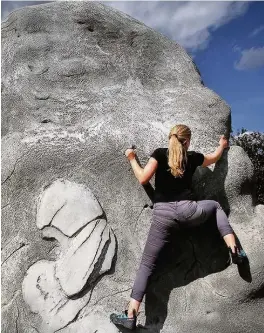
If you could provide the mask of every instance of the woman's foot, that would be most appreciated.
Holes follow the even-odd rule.
[[[229,247],[230,256],[233,264],[241,265],[242,264],[249,260],[248,259],[246,254],[244,250],[242,249],[238,249],[237,245],[236,247],[235,245],[233,252],[232,249]]]
[[[134,312],[134,316],[130,318],[129,316],[128,318],[128,313],[126,309],[123,313],[118,315],[118,314],[113,313],[110,315],[110,319],[115,325],[119,325],[129,329],[134,330],[136,327],[136,323],[137,317]]]

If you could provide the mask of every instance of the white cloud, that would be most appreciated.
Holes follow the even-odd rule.
[[[176,2],[172,1],[168,2],[158,1],[135,2],[115,1],[105,1],[104,4],[114,7],[143,22],[147,25],[159,31],[187,48],[192,50],[204,48],[209,44],[212,32],[236,17],[245,13],[248,7],[248,3],[244,2],[225,2],[227,1],[203,2],[193,1],[187,2]]]
[[[238,70],[244,70],[260,68],[260,67],[264,66],[264,45],[263,47],[246,49],[241,52],[241,58],[239,61],[235,63],[235,68]]]
[[[262,31],[264,30],[264,25],[261,25],[261,26],[252,31],[249,36],[252,37],[256,36],[258,34]]]

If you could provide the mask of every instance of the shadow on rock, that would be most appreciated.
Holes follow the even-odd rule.
[[[251,283],[252,281],[252,277],[250,269],[250,264],[248,258],[246,258],[242,264],[238,265],[238,271],[241,278],[247,282]],[[243,248],[239,240],[237,235],[235,234],[236,243],[240,249],[244,249]]]

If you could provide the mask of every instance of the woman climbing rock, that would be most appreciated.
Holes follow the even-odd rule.
[[[169,134],[169,139],[168,148],[159,148],[154,151],[145,167],[141,168],[136,159],[136,154],[134,149],[127,149],[125,154],[130,162],[135,175],[138,180],[141,184],[147,184],[155,173],[155,186],[154,203],[152,221],[139,268],[137,272],[131,294],[131,297],[128,309],[121,314],[111,314],[110,318],[113,323],[130,329],[135,329],[137,316],[141,302],[145,294],[148,283],[151,276],[155,271],[158,258],[165,245],[169,242],[171,234],[175,228],[190,227],[198,225],[206,221],[214,215],[216,215],[217,227],[226,244],[229,249],[231,258],[233,263],[238,264],[242,263],[246,256],[245,252],[237,247],[233,230],[229,223],[228,218],[218,202],[210,200],[195,201],[191,190],[193,174],[198,166],[206,167],[218,161],[223,153],[224,149],[228,147],[228,140],[221,136],[219,144],[214,153],[204,155],[194,151],[187,151],[190,145],[191,135],[191,130],[185,125],[176,125],[171,130]]]

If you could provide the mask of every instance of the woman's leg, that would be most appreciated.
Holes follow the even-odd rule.
[[[201,216],[205,218],[205,221],[214,215],[216,216],[217,227],[227,246],[227,247],[231,248],[232,252],[235,253],[236,249],[236,243],[233,230],[229,223],[227,216],[218,202],[211,200],[204,200],[196,202],[201,213]]]
[[[227,216],[218,202],[211,200],[203,200],[198,202],[192,201],[183,201],[178,203],[177,208],[177,212],[179,224],[188,227],[198,225],[204,222],[210,218],[214,216],[216,217],[217,226],[220,233],[226,243],[228,247],[230,247],[234,254],[236,250],[236,243],[233,230],[229,223]]]
[[[233,230],[229,223],[227,216],[218,202],[210,200],[206,200],[202,201],[198,201],[197,204],[200,208],[202,212],[202,216],[210,217],[213,211],[216,215],[217,225],[218,229],[231,253],[232,262],[235,264],[242,264],[248,262],[247,256],[245,252],[242,248],[237,246],[236,241]]]
[[[138,313],[139,308],[143,298],[150,278],[156,269],[157,261],[161,253],[165,246],[169,241],[173,229],[177,228],[179,226],[175,220],[175,203],[159,203],[154,206],[151,226],[149,232],[143,253],[141,263],[136,275],[135,281],[132,290],[130,303],[128,309],[128,317],[133,317],[134,313]]]

